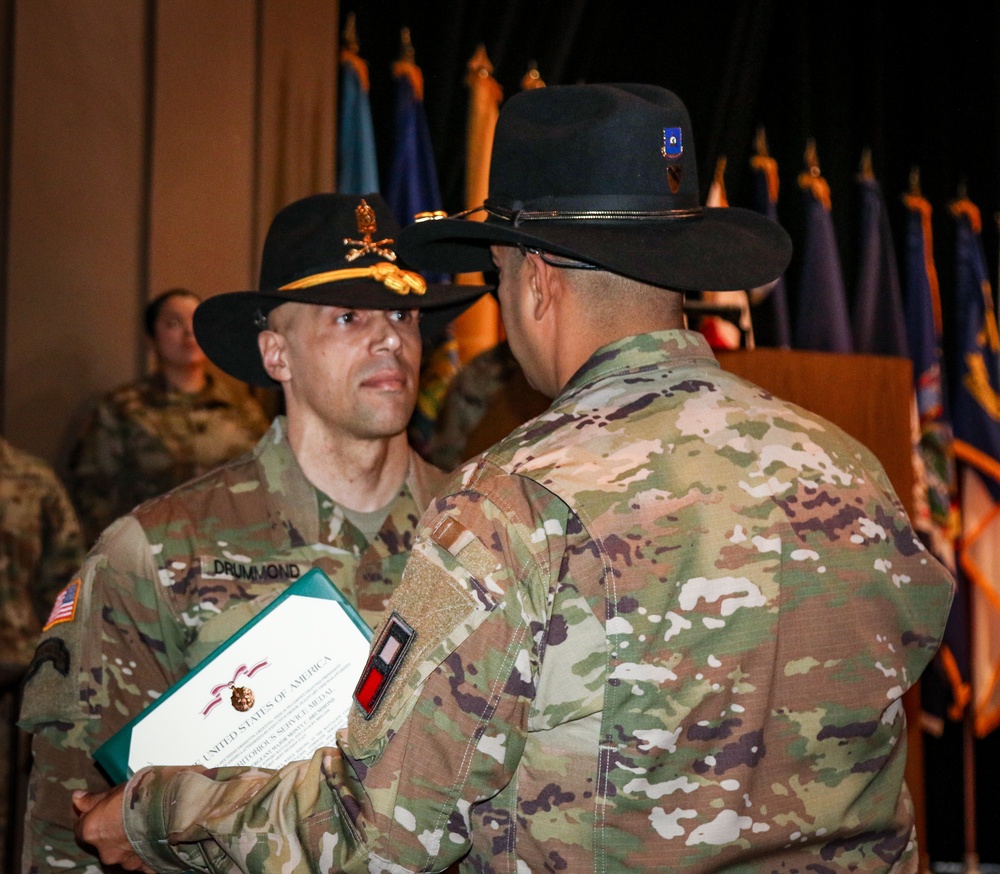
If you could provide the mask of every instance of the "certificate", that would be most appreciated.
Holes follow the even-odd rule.
[[[317,748],[333,744],[336,730],[346,725],[354,689],[367,660],[372,632],[358,613],[321,569],[312,569],[242,629],[94,752],[94,759],[115,784],[124,781],[136,771],[148,765],[256,766],[274,768],[311,756]]]

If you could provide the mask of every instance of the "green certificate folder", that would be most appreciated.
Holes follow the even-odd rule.
[[[278,768],[289,762],[310,757],[318,747],[333,745],[336,730],[346,724],[355,685],[367,660],[372,631],[323,570],[313,569],[279,595],[268,607],[94,752],[94,759],[114,783],[120,783],[146,765],[202,765],[208,767],[247,765]]]

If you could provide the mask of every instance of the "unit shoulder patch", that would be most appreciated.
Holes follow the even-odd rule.
[[[366,720],[371,718],[403,662],[416,633],[394,610],[386,622],[370,655],[354,693],[354,700],[364,715]]]

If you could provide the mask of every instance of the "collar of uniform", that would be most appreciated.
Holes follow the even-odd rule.
[[[597,381],[609,377],[666,365],[674,365],[684,362],[698,362],[707,367],[719,368],[718,363],[707,341],[701,333],[684,329],[674,329],[629,336],[604,346],[595,351],[573,376],[560,394],[561,398]]]
[[[411,446],[408,472],[397,493],[385,509],[386,514],[378,533],[371,541],[363,540],[360,545],[367,544],[367,550],[363,554],[362,561],[383,560],[388,556],[410,551],[417,520],[434,495],[447,479],[448,475],[423,460]],[[334,506],[333,501],[320,493],[322,501],[330,502],[332,506],[321,511],[321,523],[325,532]]]
[[[279,414],[255,447],[254,454],[260,468],[264,494],[260,497],[267,502],[268,514],[277,530],[284,529],[291,546],[308,545],[320,542],[320,493],[305,477],[291,447],[287,435],[287,419]]]
[[[228,402],[228,397],[221,384],[217,383],[211,373],[205,373],[205,382],[201,389],[193,393],[185,392],[170,386],[162,372],[157,371],[143,378],[148,393],[147,398],[149,403],[162,406],[167,406],[182,402],[187,402],[194,406],[201,406],[220,401]]]
[[[289,538],[304,545],[329,541],[329,522],[333,512],[334,502],[307,479],[296,458],[287,436],[287,418],[279,415],[258,443],[254,453],[261,470],[269,514],[273,523],[287,529]],[[391,527],[402,532],[412,531],[416,520],[447,476],[421,459],[411,447],[410,465],[406,479],[390,505],[387,520],[393,523]],[[405,547],[394,543],[384,545],[389,554]],[[330,502],[330,507],[324,507],[323,502]]]

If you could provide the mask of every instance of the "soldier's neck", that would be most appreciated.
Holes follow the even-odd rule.
[[[184,367],[166,365],[160,364],[160,370],[169,388],[189,394],[195,394],[199,392],[205,387],[207,379],[204,368],[199,365]]]
[[[405,432],[387,438],[365,439],[313,427],[295,427],[295,422],[289,422],[288,436],[291,447],[306,478],[318,489],[342,506],[361,512],[370,512],[387,506],[402,487],[409,472],[410,450]]]

